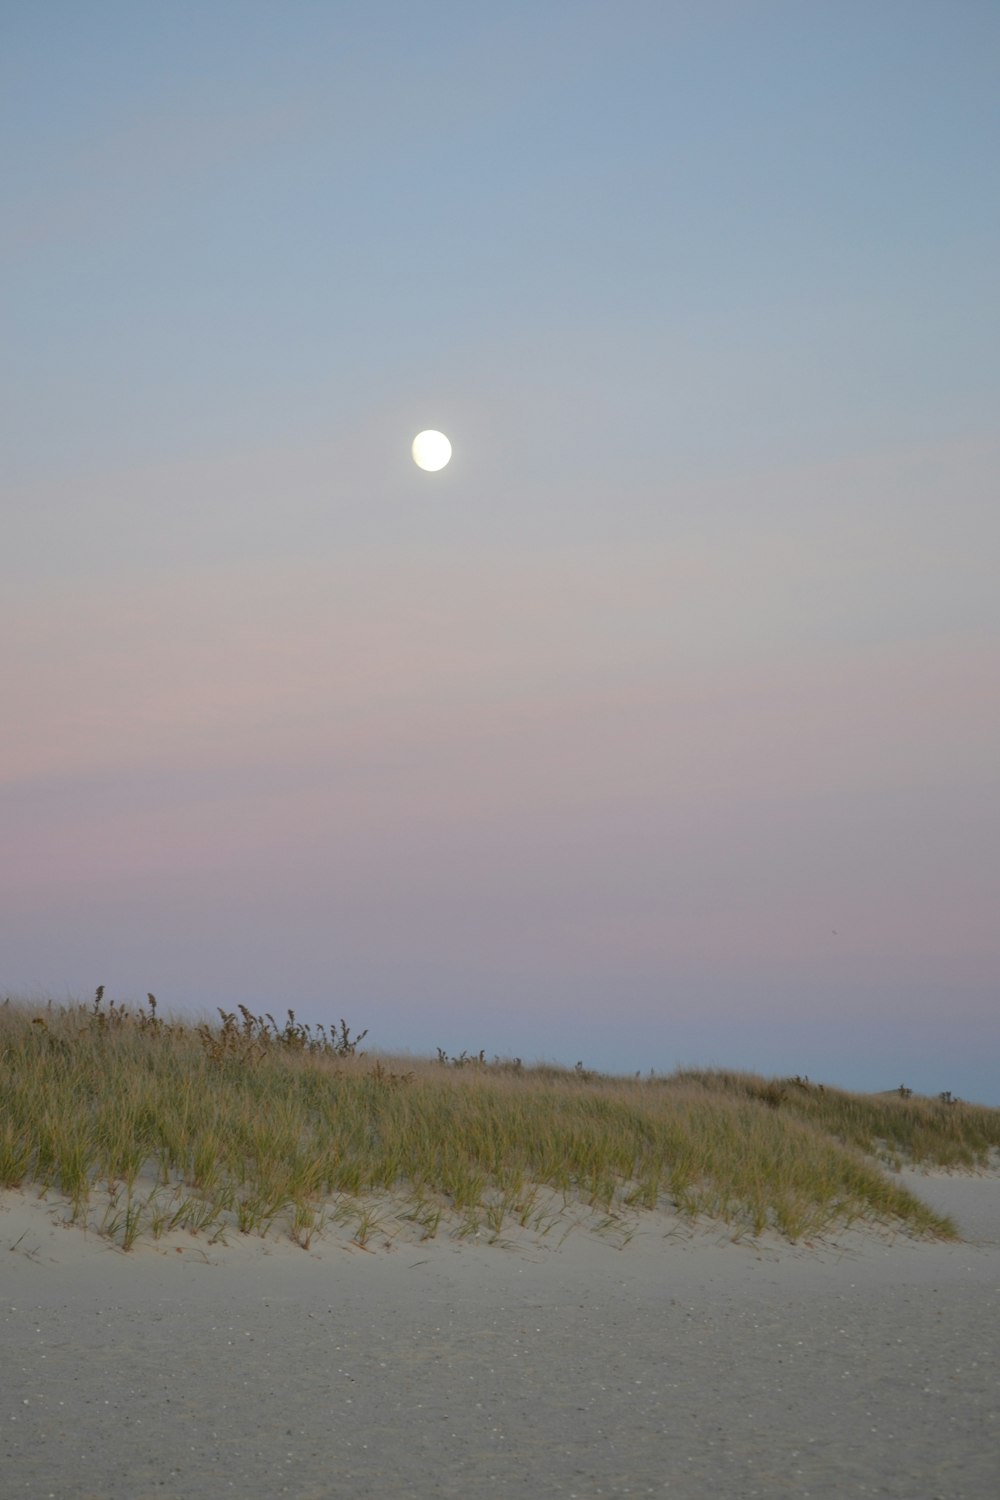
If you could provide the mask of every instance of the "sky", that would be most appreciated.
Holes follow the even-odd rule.
[[[107,0],[0,0],[0,704],[0,991],[27,998],[158,997],[162,1009],[199,1016],[241,1004],[314,1023],[344,1018],[378,1049],[518,1056],[625,1072],[721,1065],[875,1090],[905,1084],[1000,1105],[1000,103],[1000,10],[992,0],[600,0],[366,0],[198,0],[154,6]],[[455,455],[439,474],[416,469],[409,444],[427,426],[447,432]]]

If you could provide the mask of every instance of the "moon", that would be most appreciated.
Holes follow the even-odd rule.
[[[444,468],[452,457],[452,446],[448,438],[441,432],[434,430],[424,430],[414,438],[411,449],[413,460],[422,470],[434,472]]]

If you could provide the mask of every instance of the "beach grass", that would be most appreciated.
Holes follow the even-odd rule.
[[[1000,1143],[1000,1111],[942,1099],[854,1094],[799,1079],[771,1080],[722,1070],[629,1078],[479,1055],[422,1059],[367,1056],[345,1022],[331,1028],[303,1026],[290,1010],[282,1023],[242,1007],[213,1023],[161,1018],[152,995],[139,1007],[105,1001],[101,990],[91,1004],[34,1005],[8,1000],[0,1008],[0,1187],[58,1196],[69,1220],[105,1235],[123,1249],[179,1229],[216,1240],[235,1234],[284,1234],[305,1248],[332,1223],[348,1224],[361,1247],[382,1231],[389,1212],[420,1238],[444,1233],[499,1239],[516,1228],[549,1233],[569,1208],[591,1210],[594,1224],[629,1232],[645,1211],[663,1210],[690,1222],[716,1221],[735,1236],[773,1231],[794,1242],[864,1221],[915,1235],[955,1237],[955,1226],[906,1189],[893,1170],[905,1162],[968,1168],[984,1165]]]

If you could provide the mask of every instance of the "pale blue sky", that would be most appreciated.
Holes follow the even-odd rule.
[[[344,1013],[382,1045],[519,1052],[624,1069],[713,1061],[873,1087],[900,1082],[1000,1100],[993,1061],[1000,1052],[1000,606],[997,602],[1000,359],[1000,12],[994,3],[369,3],[0,3],[2,677],[9,719],[0,761],[2,986],[35,993],[157,992],[167,1005],[290,1004],[316,1020]],[[424,425],[448,431],[456,456],[439,476],[415,471],[408,444]]]

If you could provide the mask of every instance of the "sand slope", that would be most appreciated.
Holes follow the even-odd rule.
[[[913,1500],[995,1500],[1000,1460],[1000,1178],[912,1175],[912,1184],[927,1200],[957,1217],[968,1239],[960,1245],[927,1244],[854,1232],[813,1248],[732,1244],[719,1232],[680,1233],[673,1222],[649,1217],[625,1249],[582,1230],[509,1249],[445,1240],[361,1251],[333,1241],[316,1253],[250,1238],[208,1250],[190,1239],[123,1255],[93,1236],[53,1226],[51,1207],[13,1193],[0,1201],[0,1469],[3,1496],[55,1496],[59,1500],[185,1500],[212,1496],[573,1496],[898,1496]]]

